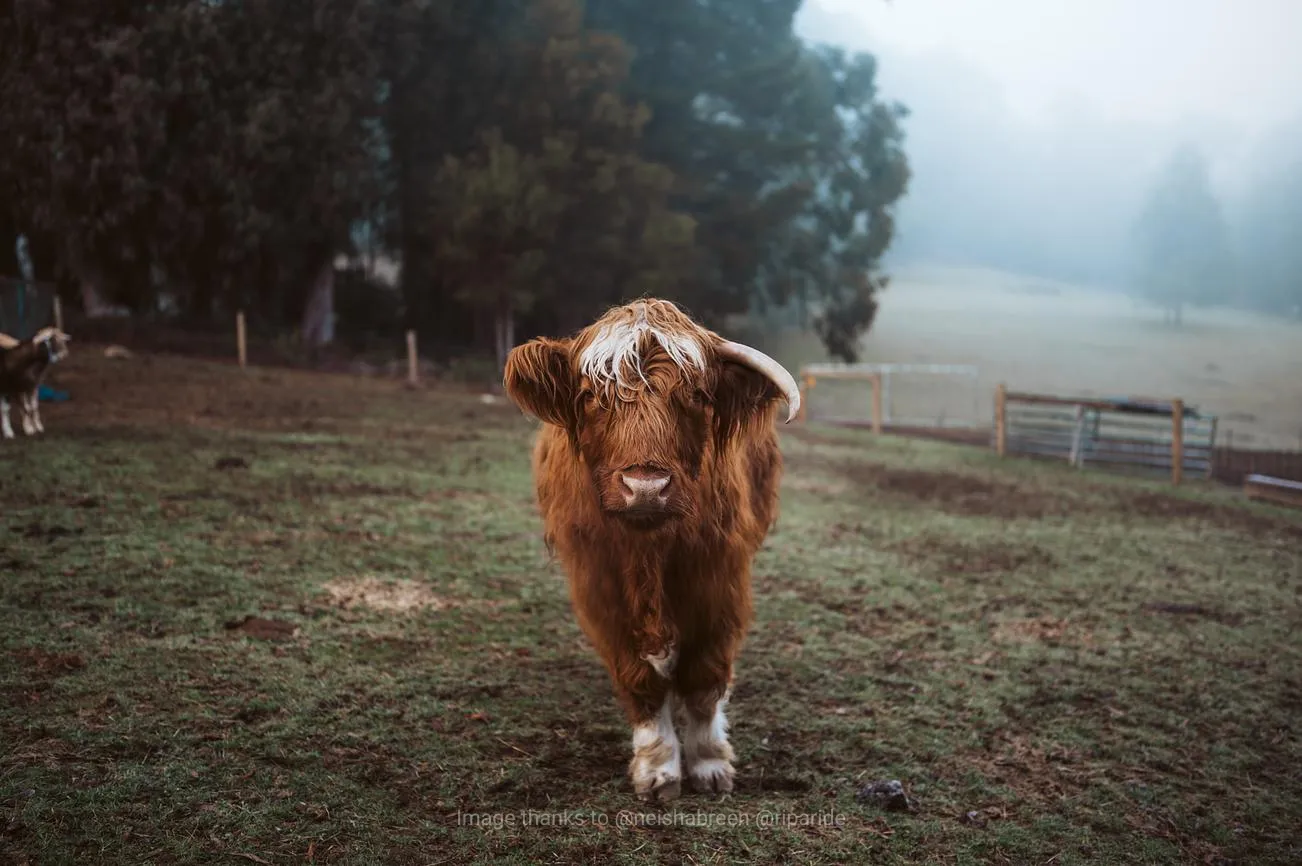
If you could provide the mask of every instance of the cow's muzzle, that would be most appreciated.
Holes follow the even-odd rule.
[[[670,472],[658,467],[638,465],[624,468],[617,473],[625,509],[631,513],[653,514],[665,512],[669,504],[669,489],[672,483],[672,476]]]

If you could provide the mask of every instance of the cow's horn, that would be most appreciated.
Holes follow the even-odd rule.
[[[717,350],[720,355],[748,366],[767,377],[781,392],[789,407],[787,423],[794,419],[799,411],[801,400],[799,387],[789,372],[774,359],[752,347],[729,341],[722,341]]]

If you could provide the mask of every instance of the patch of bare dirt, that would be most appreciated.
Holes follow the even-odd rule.
[[[898,469],[879,465],[860,464],[843,468],[852,479],[865,486],[872,486],[889,494],[921,502],[951,514],[963,516],[985,516],[1009,519],[1039,519],[1055,516],[1067,516],[1080,511],[1069,498],[1043,491],[1021,487],[1002,481],[968,474],[912,469]]]
[[[1242,624],[1243,618],[1240,614],[1228,613],[1199,604],[1194,603],[1150,602],[1143,605],[1143,609],[1151,613],[1162,614],[1179,617],[1209,619],[1226,625],[1235,626]]]
[[[1302,521],[1296,522],[1254,513],[1232,505],[1221,506],[1206,502],[1153,492],[1145,492],[1117,498],[1117,508],[1122,512],[1148,518],[1203,521],[1217,526],[1241,531],[1254,536],[1280,534],[1290,538],[1302,540]]]
[[[40,703],[45,693],[56,679],[72,674],[84,668],[86,663],[80,655],[73,653],[55,653],[37,648],[26,648],[10,652],[25,676],[22,681],[0,689],[0,705],[25,706]]]
[[[86,663],[81,656],[75,653],[53,653],[37,648],[15,650],[12,654],[18,663],[31,673],[43,678],[51,678],[65,675],[84,668]]]
[[[499,606],[502,602],[470,601],[437,595],[428,585],[409,580],[384,580],[371,576],[338,578],[325,584],[322,588],[336,606],[346,609],[367,608],[374,610],[395,613],[407,613],[420,610],[432,610],[437,611],[469,605],[482,606]]]
[[[1045,615],[1037,617],[1002,621],[995,624],[992,630],[992,638],[996,643],[1009,644],[1044,644],[1052,646],[1071,645],[1093,646],[1093,634],[1081,624],[1051,616]]]
[[[1078,516],[1091,507],[1069,496],[1049,490],[1015,484],[995,478],[960,472],[946,472],[912,468],[900,468],[854,460],[835,460],[820,455],[792,454],[785,459],[788,467],[786,483],[795,488],[832,494],[854,489],[879,492],[895,499],[908,500],[958,516],[982,516],[1009,519],[1042,519],[1048,517]]]
[[[242,619],[228,622],[224,626],[226,630],[241,633],[247,636],[260,640],[281,641],[290,639],[298,633],[298,626],[288,622],[249,615]]]
[[[1006,573],[1024,568],[1049,569],[1057,567],[1060,562],[1053,554],[1038,545],[995,541],[978,544],[969,544],[950,537],[933,533],[924,533],[887,546],[886,549],[912,561],[935,567],[951,575],[986,575]]]

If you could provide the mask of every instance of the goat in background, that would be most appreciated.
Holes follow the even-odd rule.
[[[23,432],[29,436],[44,432],[39,413],[39,387],[50,365],[67,357],[70,336],[54,327],[46,327],[27,340],[16,340],[8,335],[0,334],[0,434],[7,440],[15,437],[10,421],[9,402],[15,398],[18,402]]]

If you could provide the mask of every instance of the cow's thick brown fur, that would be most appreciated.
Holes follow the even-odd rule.
[[[533,452],[533,469],[546,542],[566,570],[575,615],[609,671],[617,697],[634,729],[633,784],[639,796],[667,799],[678,794],[683,775],[698,789],[730,791],[734,774],[723,709],[731,687],[735,662],[752,615],[750,563],[777,517],[782,460],[774,421],[782,392],[765,376],[716,352],[722,337],[700,326],[669,302],[648,300],[616,308],[569,340],[537,339],[513,350],[506,365],[505,386],[520,407],[545,421]],[[661,507],[648,513],[626,510],[619,476],[644,470],[671,477]],[[611,362],[603,370],[592,362],[594,345],[635,348],[636,352],[595,354]],[[670,720],[677,704],[687,731],[680,747]]]

